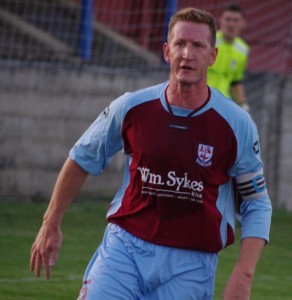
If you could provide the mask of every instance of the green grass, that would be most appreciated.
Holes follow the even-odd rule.
[[[20,300],[34,299],[51,300],[64,299],[68,300],[77,298],[81,285],[82,277],[88,262],[102,238],[103,232],[106,225],[105,215],[107,206],[107,202],[79,202],[71,205],[64,218],[62,225],[62,229],[64,236],[63,244],[59,256],[58,262],[52,271],[52,278],[48,281],[42,277],[37,279],[29,270],[30,249],[41,223],[42,216],[46,208],[46,204],[0,203],[0,300]],[[284,300],[292,299],[292,214],[282,211],[274,211],[271,235],[271,242],[266,248],[257,269],[252,290],[252,300]],[[238,254],[239,242],[221,252],[219,261],[214,299],[220,299],[226,282]]]

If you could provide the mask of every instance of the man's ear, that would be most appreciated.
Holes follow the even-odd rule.
[[[166,63],[170,63],[169,52],[169,48],[168,43],[164,43],[163,46],[163,50],[164,58],[166,62]]]
[[[218,49],[217,47],[213,47],[211,51],[210,61],[209,62],[209,66],[211,66],[215,63],[217,55],[218,55]]]

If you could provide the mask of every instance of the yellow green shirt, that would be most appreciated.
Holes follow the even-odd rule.
[[[231,43],[226,42],[223,38],[222,34],[219,30],[216,35],[216,46],[218,49],[218,53],[215,64],[208,69],[208,85],[217,89],[224,95],[227,97],[230,97],[230,87],[234,84],[239,82],[243,79],[247,63],[249,48],[247,44],[240,38],[238,37]]]

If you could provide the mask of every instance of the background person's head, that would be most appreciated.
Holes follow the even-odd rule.
[[[232,42],[241,32],[245,24],[244,14],[240,6],[236,4],[229,4],[231,5],[226,6],[223,11],[219,21],[220,29],[222,33],[225,40]]]

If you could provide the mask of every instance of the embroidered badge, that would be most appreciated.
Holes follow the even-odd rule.
[[[210,166],[211,166],[212,162],[211,159],[212,159],[214,147],[207,145],[203,144],[199,144],[198,147],[197,154],[198,156],[196,162],[200,165],[205,167]]]

